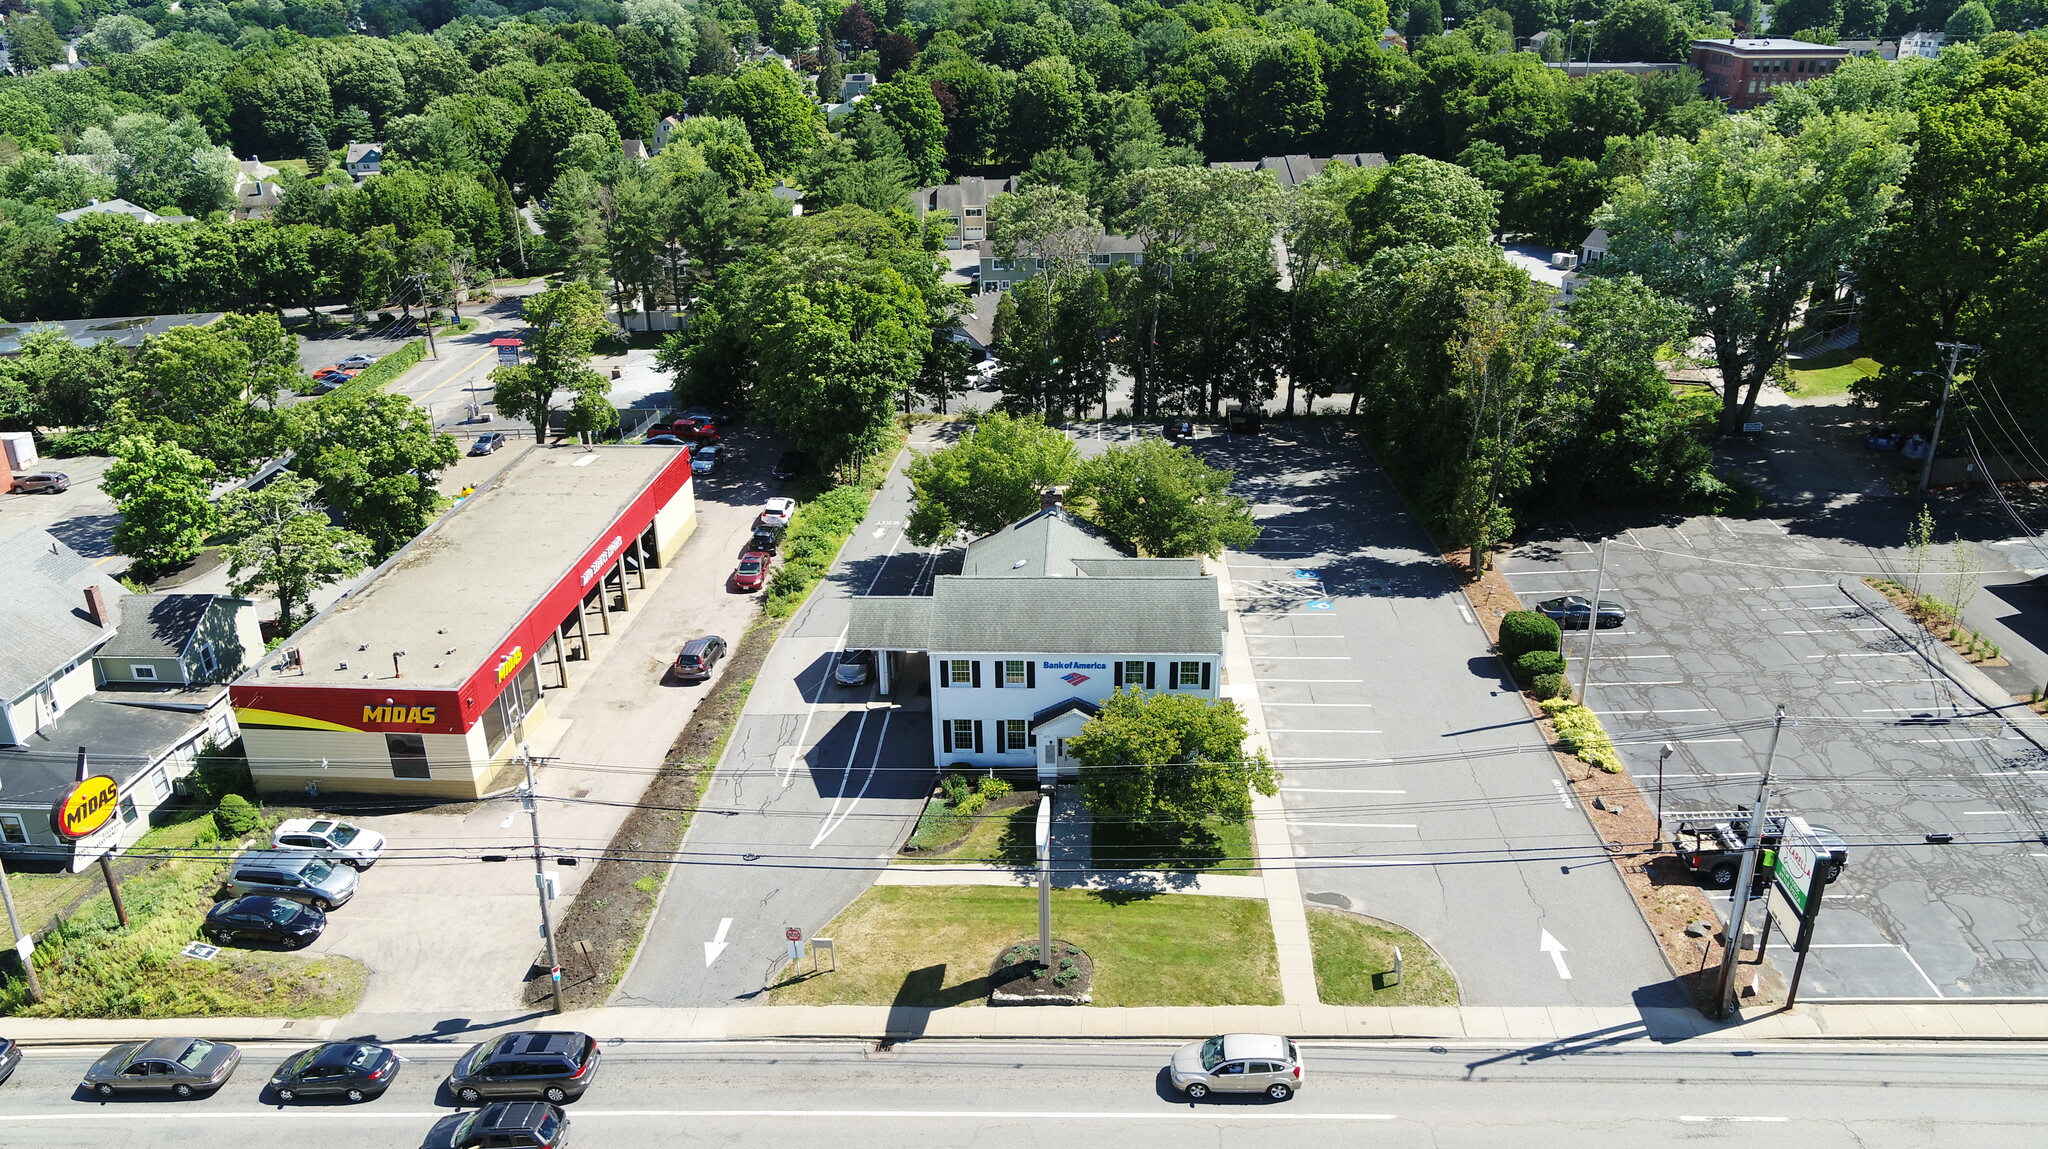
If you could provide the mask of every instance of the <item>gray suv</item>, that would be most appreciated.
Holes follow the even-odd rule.
[[[358,878],[356,871],[339,862],[297,850],[258,850],[244,854],[231,864],[225,886],[231,896],[265,895],[301,901],[325,911],[333,909],[349,901],[356,889]]]
[[[520,1031],[475,1046],[459,1060],[448,1078],[449,1091],[463,1103],[475,1103],[487,1097],[541,1097],[554,1103],[581,1097],[593,1079],[601,1056],[596,1041],[588,1035],[571,1031]]]

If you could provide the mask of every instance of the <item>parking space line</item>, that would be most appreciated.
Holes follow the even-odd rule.
[[[1279,684],[1362,684],[1364,679],[1288,679],[1262,678],[1260,682]],[[1264,703],[1269,706],[1275,703]]]
[[[1610,716],[1650,714],[1712,713],[1712,708],[1673,708],[1666,709],[1623,710],[1607,711],[1593,711],[1597,715]]]
[[[1392,759],[1365,759],[1346,757],[1276,757],[1271,760],[1276,764],[1297,763],[1351,763],[1367,765],[1392,764]]]
[[[1337,828],[1413,829],[1417,828],[1416,824],[1395,824],[1309,821],[1289,820],[1287,824],[1291,826]]]
[[[1361,794],[1404,795],[1408,791],[1399,789],[1363,789],[1319,788],[1284,786],[1280,788],[1284,792],[1307,793]]]
[[[1348,661],[1353,660],[1351,656],[1293,656],[1253,655],[1253,661],[1290,661],[1313,660],[1341,660]]]
[[[1636,682],[1625,680],[1615,680],[1613,681],[1600,681],[1592,684],[1596,687],[1643,686],[1680,685],[1685,684],[1687,680],[1667,680]]]
[[[1373,708],[1375,704],[1367,703],[1328,703],[1306,702],[1286,702],[1262,701],[1261,705],[1268,709],[1279,707],[1312,708]]]
[[[1661,745],[1667,741],[1682,744],[1734,743],[1744,741],[1738,737],[1723,737],[1719,738],[1662,739],[1650,741],[1630,742],[1615,742],[1615,746],[1652,746]]]
[[[1777,632],[1782,635],[1799,635],[1816,634],[1882,632],[1890,629],[1882,626],[1872,627],[1824,628],[1800,630],[1792,630]]]
[[[1577,569],[1573,568],[1554,570],[1502,571],[1503,576],[1510,578],[1526,576],[1545,576],[1569,574],[1594,574],[1598,571],[1594,568]]]
[[[1384,733],[1380,730],[1322,729],[1272,727],[1269,733],[1278,734],[1349,734],[1376,735]]]

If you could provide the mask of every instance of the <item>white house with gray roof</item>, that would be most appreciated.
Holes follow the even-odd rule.
[[[1214,577],[1204,574],[1199,559],[1134,558],[1092,526],[1053,506],[969,544],[961,575],[937,577],[928,596],[870,596],[853,599],[847,648],[875,650],[878,689],[887,695],[912,654],[925,654],[930,673],[933,751],[940,766],[1035,770],[1046,781],[1078,771],[1065,744],[1121,685],[1217,698],[1226,622]]]

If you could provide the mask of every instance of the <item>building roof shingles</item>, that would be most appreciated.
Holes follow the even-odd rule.
[[[127,594],[119,585],[101,575],[88,561],[44,532],[23,532],[0,548],[0,585],[9,589],[0,599],[0,634],[6,634],[5,654],[0,656],[0,702],[17,699],[66,665],[93,651],[113,634],[113,618],[104,626],[95,625],[86,614],[85,587],[98,585],[110,610]]]

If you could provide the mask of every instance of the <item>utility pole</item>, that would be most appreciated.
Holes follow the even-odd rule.
[[[419,274],[412,277],[412,281],[419,292],[423,313],[423,326],[431,358],[438,360],[438,352],[434,339],[432,327],[431,310],[428,305],[424,274]]]
[[[31,1004],[38,1003],[42,1000],[42,992],[38,976],[32,960],[33,946],[23,947],[24,936],[20,926],[4,863],[0,863],[0,902],[4,902],[11,942],[10,947],[16,955],[25,973],[28,997]]]
[[[1953,342],[1941,342],[1936,345],[1950,354],[1932,436],[1925,461],[1919,487],[1920,493],[1925,494],[1929,489],[1932,471],[1960,355],[1965,350],[1974,353],[1981,350],[1979,346]]]
[[[1582,704],[1590,704],[1591,671],[1595,636],[1599,628],[1600,604],[1599,596],[1604,578],[1604,565],[1607,540],[1603,539],[1600,547],[1593,586],[1591,609],[1587,624],[1588,634],[1580,685],[1580,699]]]
[[[561,970],[550,910],[551,893],[549,879],[545,866],[538,817],[533,760],[526,746],[521,746],[521,758],[526,780],[522,795],[522,804],[530,819],[535,878],[540,910],[541,925],[549,962],[552,991],[552,1011],[557,1014],[564,1012]]]
[[[1714,999],[1717,1019],[1726,1019],[1735,1009],[1735,977],[1741,946],[1742,930],[1751,899],[1751,892],[1760,858],[1762,841],[1767,823],[1767,798],[1776,753],[1785,719],[1785,708],[1780,704],[1776,709],[1772,730],[1737,881],[1732,893],[1730,914],[1724,940],[1724,953]]]

